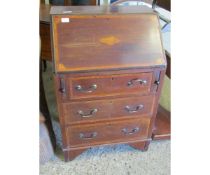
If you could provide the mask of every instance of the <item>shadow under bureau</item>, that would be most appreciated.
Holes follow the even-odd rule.
[[[126,143],[135,148],[146,151],[151,140],[152,134],[154,127],[160,93],[166,68],[166,61],[161,39],[160,28],[158,17],[151,9],[139,6],[127,7],[84,6],[83,6],[59,6],[51,8],[51,30],[55,78],[56,95],[63,142],[63,149],[66,161],[71,160],[85,150],[94,146]]]

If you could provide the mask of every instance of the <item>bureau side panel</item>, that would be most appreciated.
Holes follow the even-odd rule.
[[[62,101],[60,93],[61,93],[60,90],[60,79],[59,75],[54,75],[54,83],[56,98],[57,106],[59,117],[59,121],[61,130],[62,140],[62,144],[63,148],[69,147],[68,146],[67,139],[66,130],[65,132],[66,128],[64,127],[65,123],[64,118],[64,114],[62,105]]]
[[[152,117],[150,123],[150,129],[148,135],[149,138],[152,138],[152,134],[155,126],[155,122],[157,113],[157,108],[158,110],[160,96],[163,84],[165,73],[166,70],[163,70],[159,71],[155,71],[154,73],[153,80],[154,82],[157,81],[160,83],[155,87],[154,87],[153,91],[156,91],[155,96],[155,101],[154,103]]]

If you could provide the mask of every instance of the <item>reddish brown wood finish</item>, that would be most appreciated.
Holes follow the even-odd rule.
[[[40,29],[41,45],[41,59],[48,60],[48,61],[52,61],[51,45],[50,32],[50,24],[42,23],[40,23]]]
[[[140,150],[144,151],[145,149],[146,142],[138,142],[134,143],[130,143],[129,145],[134,148]]]
[[[54,60],[56,73],[55,76],[55,84],[60,123],[62,131],[63,147],[66,161],[71,160],[77,155],[83,151],[93,146],[127,143],[137,149],[146,150],[152,137],[152,130],[154,126],[157,110],[159,98],[166,66],[164,52],[163,52],[157,16],[144,8],[116,7],[112,8],[98,7],[60,7],[52,9],[52,21]],[[66,17],[70,19],[70,23],[61,23],[60,20]],[[87,116],[90,114],[95,117],[82,118],[81,114]],[[62,13],[71,10],[71,15]],[[139,83],[143,79],[146,83]],[[128,110],[132,112],[136,110],[138,112],[129,113]],[[92,85],[96,84],[97,88]],[[97,111],[93,112],[96,107]]]
[[[110,96],[112,96],[122,94],[131,94],[129,93],[136,94],[144,94],[150,92],[151,83],[152,77],[152,72],[148,73],[134,74],[125,74],[106,76],[95,76],[89,77],[69,78],[69,82],[67,82],[69,85],[70,98],[73,99],[82,98],[103,96],[106,94]],[[80,91],[75,88],[79,85],[85,91]],[[92,90],[91,88],[93,85],[97,85],[97,88]],[[146,81],[146,83],[142,83],[137,81],[138,80]],[[94,91],[91,93],[87,93],[88,89]],[[131,83],[130,85],[128,84]]]
[[[57,90],[56,92],[57,94],[58,109],[59,109],[61,128],[62,126],[63,140],[63,144],[65,151],[66,149],[65,153],[66,161],[71,160],[80,152],[84,151],[84,150],[89,148],[92,146],[100,145],[124,143],[128,143],[135,148],[145,151],[148,149],[149,141],[152,137],[152,129],[150,129],[154,127],[155,118],[156,116],[157,104],[159,97],[160,92],[162,83],[163,82],[163,78],[165,71],[160,71],[158,68],[156,71],[154,70],[152,81],[156,91],[155,93],[153,92],[154,97],[152,97],[153,102],[152,105],[152,110],[151,114],[146,116],[146,117],[150,116],[152,117],[148,118],[150,122],[148,125],[149,131],[148,129],[147,138],[144,147],[143,147],[141,142],[145,142],[144,141],[140,139],[139,141],[135,140],[136,141],[129,141],[128,139],[120,141],[121,140],[115,141],[111,141],[110,139],[106,142],[97,142],[93,144],[85,144],[85,146],[79,147],[74,147],[74,149],[69,149],[70,145],[68,140],[76,140],[69,138],[71,133],[67,133],[67,130],[68,126],[64,126],[68,124],[74,125],[74,122],[69,122],[65,121],[65,111],[62,106],[69,104],[65,102],[64,105],[62,101],[63,101],[61,93]],[[92,121],[92,123],[96,126],[99,124],[106,125],[104,124],[111,121],[108,120],[101,120],[101,122],[99,121]],[[119,119],[119,112],[116,111],[117,116],[113,116],[111,123],[118,120],[122,120],[123,119]],[[122,98],[110,98],[110,100],[117,101],[121,101],[125,102],[124,98],[120,97]],[[138,116],[130,118],[130,116],[124,116],[124,119],[127,123],[129,119],[133,120]],[[82,103],[86,103],[89,101],[78,100],[71,103],[77,103],[75,102]],[[83,122],[79,121],[77,126],[81,126],[81,130],[84,126]],[[154,84],[157,78],[160,79],[160,83],[158,86]],[[55,82],[59,82],[59,77],[55,77]],[[106,101],[106,98],[100,97],[98,98],[105,101]],[[135,97],[141,99],[145,97],[143,96],[138,96],[140,97]],[[131,97],[127,100],[129,103],[129,100],[133,101]],[[56,87],[59,89],[59,85],[57,83]],[[77,105],[83,109],[81,104]],[[137,144],[130,144],[130,142],[134,142]],[[94,102],[93,99],[89,103]],[[86,125],[87,123],[88,122],[84,122]],[[126,95],[124,95],[127,99]],[[137,145],[140,144],[140,146]],[[158,74],[159,76],[156,75]],[[105,104],[104,107],[106,106]]]
[[[88,15],[86,10],[79,13],[73,8],[68,9],[72,11],[71,15],[53,15],[52,18],[54,46],[54,53],[56,65],[55,66],[56,72],[101,70],[110,69],[146,67],[164,66],[165,62],[162,49],[158,18],[156,14],[151,13],[149,14],[145,12],[140,15],[135,14],[126,8],[122,7],[117,7],[118,13],[114,12],[112,16],[112,9],[117,9],[114,7],[109,7],[106,14],[96,15],[102,12],[97,12],[93,15]],[[70,22],[62,22],[62,19],[68,19]],[[124,10],[122,13],[119,9]],[[106,30],[104,30],[104,26],[106,26]],[[141,32],[138,32],[140,28]],[[103,8],[97,7],[99,9]]]
[[[62,105],[63,107],[65,122],[66,125],[78,123],[79,124],[83,123],[99,121],[104,120],[123,119],[124,118],[142,117],[144,116],[151,117],[152,112],[152,108],[154,101],[154,96],[140,96],[142,97],[122,98],[118,99],[100,100],[79,102],[65,103]],[[84,115],[82,115],[79,111],[83,111]],[[138,106],[142,105],[143,107],[142,108],[138,107]],[[127,105],[130,108],[126,108]]]
[[[40,22],[40,29],[41,47],[41,59],[44,60],[52,61],[51,43],[50,30],[50,11],[51,5],[44,4],[40,4],[40,16],[39,14]]]
[[[96,123],[94,124],[82,125],[82,127],[79,125],[70,126],[66,128],[66,133],[69,137],[68,138],[68,144],[70,147],[89,146],[105,144],[110,143],[110,142],[117,143],[121,141],[144,140],[148,139],[147,136],[148,132],[148,128],[150,120],[149,118],[140,118],[142,119],[134,120],[118,121],[112,122]],[[124,133],[123,129],[125,129]]]
[[[97,2],[99,1],[95,0],[87,0],[89,1],[85,0],[83,1],[69,0],[64,0],[64,4],[65,6],[78,5],[97,5]]]
[[[169,112],[159,105],[156,119],[155,123],[155,127],[153,133],[153,140],[170,139],[171,133],[170,122],[171,124],[170,117],[170,112]]]
[[[143,151],[147,151],[150,143],[150,139],[149,141],[143,142],[129,143],[130,146],[136,149]]]
[[[160,72],[163,68],[159,68],[151,69],[146,68],[144,69],[136,69],[120,70],[108,71],[86,72],[82,73],[78,72],[65,74],[58,74],[58,75],[55,80],[56,84],[56,88],[59,92],[58,93],[59,97],[62,102],[76,101],[80,101],[82,99],[86,100],[101,99],[102,96],[105,99],[109,99],[115,97],[135,97],[141,95],[148,95],[149,93],[154,94],[157,90],[157,85],[153,83],[155,82],[153,81],[159,80],[159,76]],[[94,95],[94,90],[91,94],[82,93],[79,98],[72,98],[70,94],[71,94],[71,89],[73,89],[71,83],[71,79],[75,79],[83,77],[102,77],[109,76],[110,78],[113,76],[120,76],[119,75],[123,76],[122,75],[126,76],[125,80],[121,79],[121,86],[118,86],[118,84],[114,82],[111,84],[115,84],[114,88],[118,87],[119,91],[111,89],[111,91],[106,90],[108,91],[105,93],[99,92],[100,95]],[[150,76],[145,77],[147,81],[147,84],[143,85],[137,84],[139,83],[134,83],[134,86],[128,87],[127,84],[132,79],[131,77],[136,78],[141,78],[143,77],[141,76],[146,74]],[[110,89],[106,83],[102,83],[105,89]],[[154,70],[156,70],[158,76],[154,76],[157,74],[154,74]],[[128,93],[124,93],[126,92],[124,89],[129,89]],[[150,77],[151,72],[152,74],[152,78],[150,78]],[[61,89],[65,89],[63,93]],[[131,78],[129,80],[128,77],[129,77]],[[123,92],[122,89],[125,91]],[[129,76],[127,77],[128,74]]]
[[[88,149],[90,147],[79,147],[77,148],[72,148],[64,149],[63,151],[64,153],[65,161],[70,161],[72,160],[79,155]],[[132,147],[139,150],[143,151],[147,151],[148,149],[148,148],[150,141],[136,141],[138,142],[134,141],[135,142],[131,141],[128,141],[124,142],[112,143],[112,145],[121,144],[127,143],[128,144]],[[110,145],[110,143],[108,144],[102,144],[105,145]]]
[[[159,140],[170,139],[171,135],[171,112],[166,110],[160,105],[159,105],[156,118],[155,125],[153,131],[153,136],[152,134],[153,140]],[[167,65],[168,65],[166,70],[166,74],[170,79],[171,77],[171,60],[170,53],[169,55],[166,51]]]
[[[158,77],[159,77],[159,82],[161,82],[157,85],[156,92],[155,101],[153,111],[153,115],[151,119],[150,126],[151,130],[149,130],[149,137],[152,138],[153,130],[153,129],[155,126],[155,122],[157,113],[159,100],[160,96],[163,83],[166,70],[163,70],[159,72],[159,71],[154,70],[154,74],[156,78],[155,79]],[[153,81],[156,82],[156,81],[157,80]],[[160,76],[157,76],[158,75]]]

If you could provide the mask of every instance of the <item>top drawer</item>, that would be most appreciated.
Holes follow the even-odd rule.
[[[81,77],[72,77],[68,76],[62,80],[61,78],[61,83],[62,81],[64,82],[60,84],[66,89],[63,92],[67,95],[68,95],[70,99],[92,98],[97,97],[114,96],[118,95],[133,94],[141,95],[142,94],[146,94],[150,92],[151,85],[152,79],[152,71],[147,73],[126,74],[114,75],[93,76]]]

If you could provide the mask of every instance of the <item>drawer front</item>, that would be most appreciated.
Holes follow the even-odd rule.
[[[98,76],[94,76],[92,77],[88,77],[70,78],[69,80],[70,88],[69,90],[71,99],[76,99],[80,98],[91,97],[103,96],[112,91],[112,85],[111,76],[101,76],[103,77]]]
[[[73,146],[79,146],[95,144],[99,144],[124,141],[141,140],[147,139],[148,132],[149,128],[150,120],[149,118],[141,118],[143,119],[134,120],[130,120],[118,122],[112,122],[104,124],[103,123],[97,124],[78,126],[71,126],[66,129],[68,139],[68,144],[70,147]]]
[[[151,116],[151,115],[153,111],[153,106],[155,98],[151,95],[152,96],[145,96],[129,98],[126,98],[114,100],[113,105],[112,113],[112,117],[121,117],[126,116],[124,117],[139,116]]]
[[[119,118],[135,116],[151,116],[153,107],[154,100],[154,96],[150,95],[152,96],[145,96],[129,98],[122,98],[106,100],[100,100],[81,102],[64,103],[63,106],[64,111],[65,121],[66,124],[70,124],[74,122],[81,122],[94,121],[104,119],[108,119]]]
[[[80,102],[67,103],[63,104],[64,113],[65,121],[66,124],[70,124],[73,122],[79,122],[92,121],[96,120],[105,119],[109,118],[111,114],[112,108],[111,104],[109,100],[98,100],[94,101]]]
[[[150,92],[151,85],[152,79],[152,72],[148,72],[150,73],[129,74],[116,75],[100,76],[85,77],[69,78],[68,80],[69,84],[70,98],[72,99],[89,98],[96,97],[113,96],[117,95],[134,94],[145,94]]]

